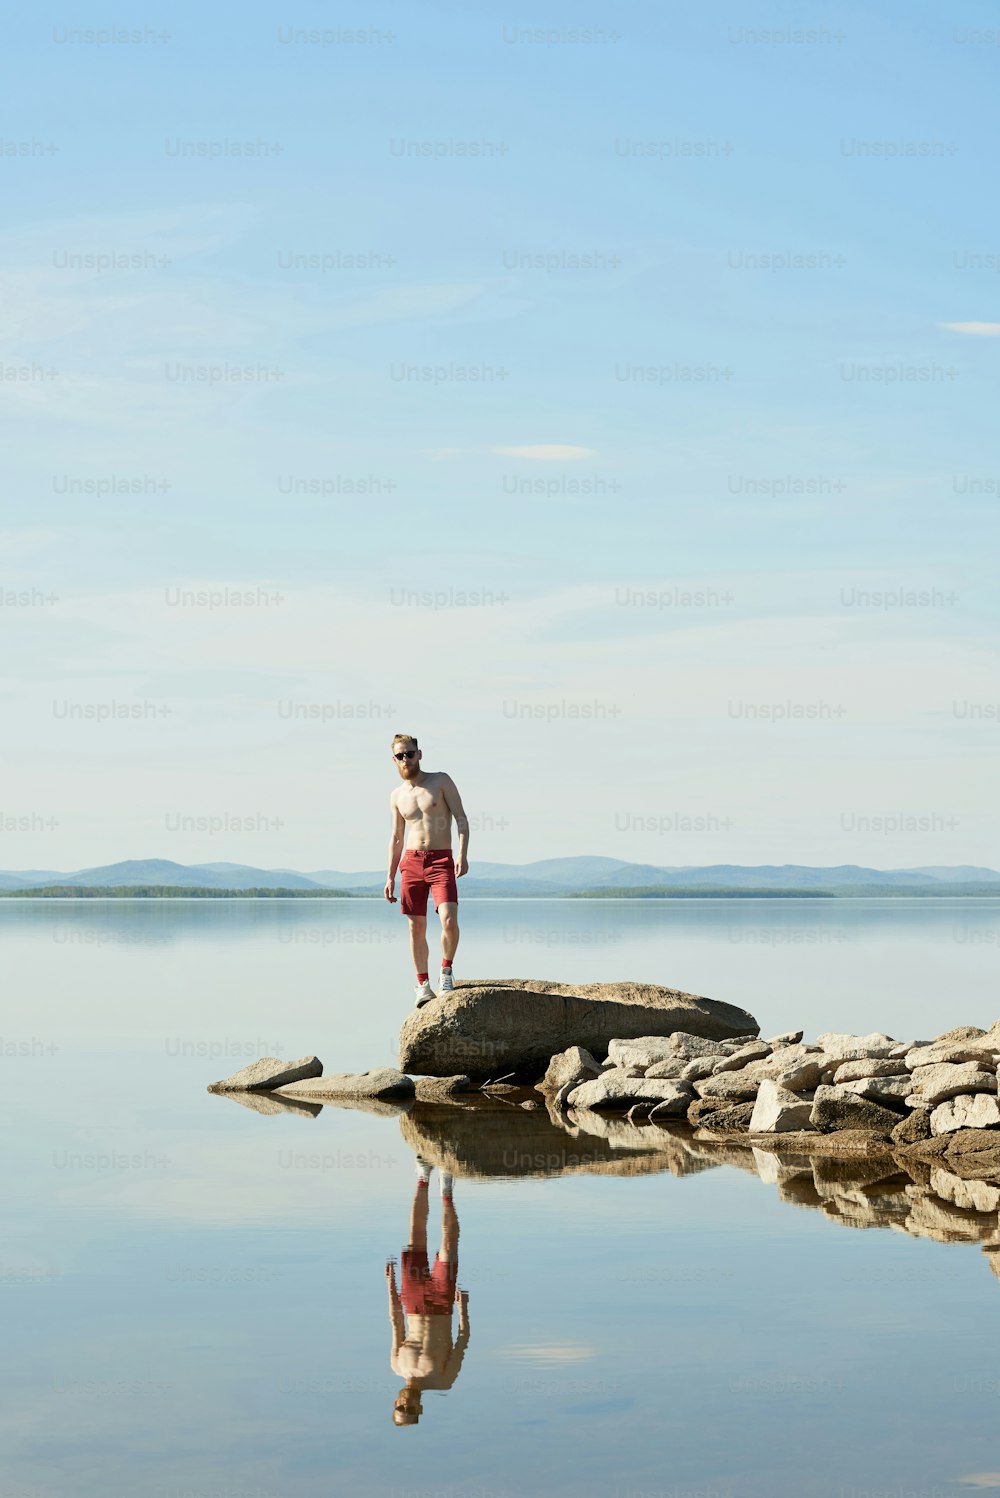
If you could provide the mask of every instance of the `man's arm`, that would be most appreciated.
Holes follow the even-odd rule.
[[[458,1376],[469,1340],[470,1332],[468,1313],[468,1292],[458,1290],[455,1297],[459,1307],[459,1322],[458,1335],[446,1361],[442,1374],[441,1388],[450,1390]]]
[[[469,824],[460,795],[450,775],[443,774],[442,789],[445,801],[454,817],[459,837],[459,847],[456,868],[456,876],[461,876],[468,872],[468,863],[467,856],[469,836]]]
[[[405,837],[405,821],[397,805],[394,792],[390,797],[390,804],[392,820],[392,827],[388,850],[388,870],[384,893],[385,899],[395,904],[394,885],[398,866],[402,855]]]
[[[392,1347],[391,1358],[395,1359],[405,1339],[406,1333],[404,1314],[395,1279],[395,1262],[391,1260],[386,1263],[386,1275],[388,1287],[389,1315],[392,1331]]]

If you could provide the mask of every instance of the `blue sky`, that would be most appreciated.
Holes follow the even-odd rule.
[[[7,734],[1,866],[60,868],[144,855],[345,869],[378,866],[387,832],[387,740],[398,727],[421,735],[426,767],[451,769],[475,819],[473,854],[505,862],[587,851],[668,864],[722,862],[1000,863],[992,770],[998,723],[995,569],[1000,232],[993,189],[997,31],[988,5],[763,9],[547,6],[542,16],[491,5],[387,4],[367,9],[172,6],[113,17],[142,41],[94,39],[108,16],[35,12],[8,20],[0,250],[5,302],[0,413],[9,472],[1,540]],[[177,833],[178,817],[245,819],[251,830]]]

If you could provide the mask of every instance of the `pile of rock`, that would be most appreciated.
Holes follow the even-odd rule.
[[[899,1040],[882,1033],[859,1035],[829,1032],[806,1044],[801,1031],[783,1033],[764,1040],[754,1035],[715,1040],[684,1032],[611,1041],[604,1061],[579,1046],[553,1056],[540,1086],[560,1108],[620,1110],[648,1115],[650,1119],[683,1118],[698,1126],[759,1134],[860,1130],[905,1144],[962,1130],[1000,1127],[997,1068],[1000,1057],[1000,1020],[988,1030],[973,1026],[960,1026],[929,1040]]]

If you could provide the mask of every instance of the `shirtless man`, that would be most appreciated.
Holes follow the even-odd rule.
[[[436,997],[429,983],[429,953],[426,930],[428,889],[433,891],[435,907],[441,922],[442,957],[438,994],[454,991],[452,965],[459,938],[456,878],[468,873],[467,857],[469,825],[460,796],[452,778],[446,772],[422,772],[422,754],[413,735],[397,734],[392,743],[393,758],[403,783],[390,796],[392,828],[388,851],[388,873],[384,891],[385,900],[395,904],[394,885],[398,868],[401,881],[401,908],[409,923],[410,949],[417,973],[416,1004],[418,1008]],[[453,817],[460,837],[457,868],[451,850],[451,826]],[[408,841],[404,852],[404,839],[408,827]]]
[[[390,1321],[392,1329],[391,1368],[405,1382],[394,1400],[393,1420],[396,1425],[416,1425],[422,1412],[422,1390],[450,1390],[459,1373],[469,1339],[468,1293],[457,1287],[459,1226],[453,1200],[452,1177],[441,1173],[442,1228],[441,1245],[432,1267],[427,1258],[430,1164],[418,1157],[418,1180],[411,1212],[409,1242],[402,1255],[401,1288],[397,1288],[394,1260],[386,1262]],[[458,1305],[458,1336],[452,1340],[452,1313]]]

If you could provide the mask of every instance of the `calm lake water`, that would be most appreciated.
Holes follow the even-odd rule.
[[[395,1062],[397,1028],[413,997],[402,918],[380,902],[2,902],[0,907],[5,973],[2,1027],[5,1223],[0,1269],[4,1338],[0,1498],[354,1498],[796,1498],[943,1498],[1000,1488],[1000,1282],[971,1227],[969,1242],[940,1242],[902,1226],[899,1184],[856,1197],[898,1230],[851,1231],[804,1176],[784,1189],[773,1165],[685,1148],[655,1157],[640,1143],[571,1139],[556,1166],[545,1114],[447,1115],[426,1125],[444,1153],[476,1167],[476,1178],[455,1177],[460,1287],[468,1292],[469,1342],[451,1389],[425,1392],[418,1424],[397,1428],[385,1264],[406,1246],[421,1131],[408,1119],[337,1108],[263,1115],[204,1089],[257,1055],[319,1053],[329,1073]],[[962,1021],[987,1026],[999,1017],[1000,901],[841,902],[747,900],[690,902],[466,901],[457,975],[655,981],[734,1002],[754,1012],[763,1030],[884,1029],[901,1038],[924,1038]],[[438,1169],[429,1184],[431,1255],[441,1223]]]

